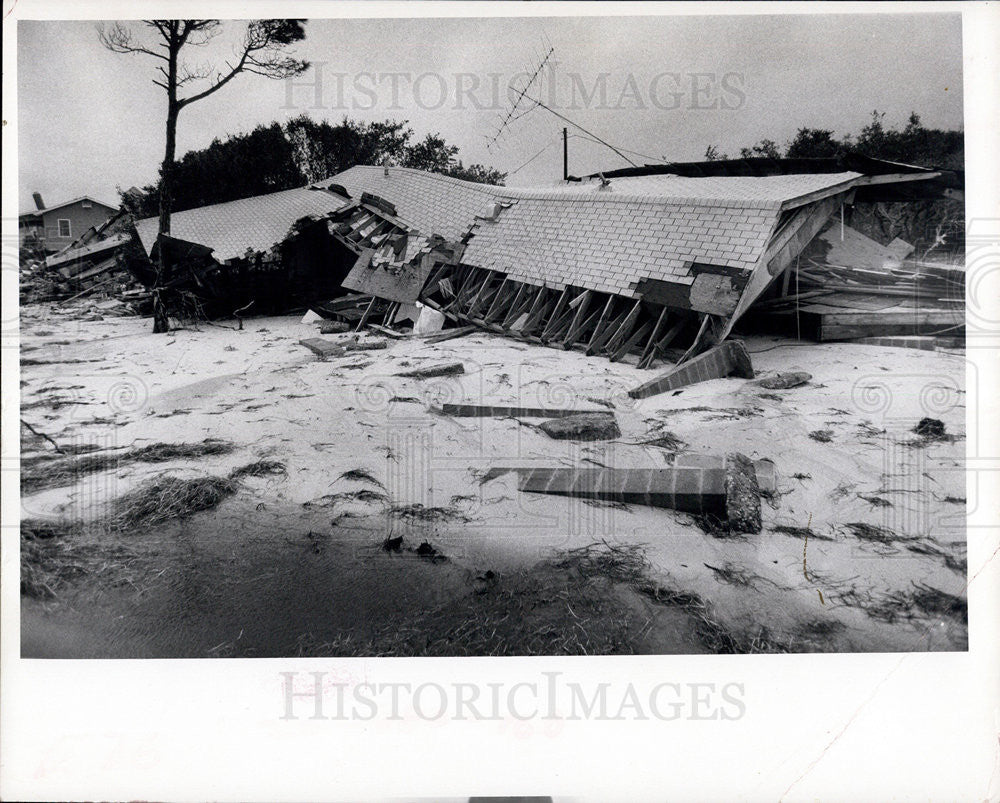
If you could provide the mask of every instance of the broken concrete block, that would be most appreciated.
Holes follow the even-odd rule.
[[[320,338],[307,338],[299,341],[300,345],[307,347],[316,354],[322,357],[337,357],[342,356],[346,353],[344,347],[331,341]]]
[[[678,366],[672,368],[649,381],[628,391],[630,398],[645,398],[699,382],[735,375],[753,380],[754,376],[751,360],[741,341],[729,340],[716,346]]]
[[[337,321],[323,320],[320,325],[320,334],[332,334],[343,333],[349,331],[351,327],[348,323],[341,321]]]
[[[730,529],[737,532],[752,533],[759,533],[762,529],[760,491],[753,462],[747,457],[739,453],[727,454],[725,474],[726,517]]]
[[[609,412],[595,412],[548,420],[539,425],[546,434],[555,439],[568,439],[589,441],[600,440],[609,440],[618,438],[621,434],[613,414]]]
[[[760,387],[768,389],[784,389],[793,388],[804,384],[812,379],[811,374],[804,372],[786,372],[759,380],[757,383]]]
[[[309,308],[302,318],[300,322],[305,324],[312,323],[323,320],[322,316]]]
[[[396,376],[403,377],[423,379],[449,375],[465,374],[463,363],[449,363],[397,373]]]

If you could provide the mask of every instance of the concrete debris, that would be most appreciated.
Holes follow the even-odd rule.
[[[747,533],[760,533],[762,526],[760,496],[760,490],[754,465],[748,457],[739,453],[727,454],[725,472],[726,520],[731,531]]]
[[[324,319],[320,315],[311,309],[310,309],[302,316],[301,323],[307,324],[321,321]]]
[[[786,372],[761,379],[756,384],[765,389],[788,389],[800,386],[808,382],[812,379],[812,375],[805,372]]]
[[[567,439],[588,441],[605,440],[612,440],[622,436],[613,414],[609,412],[590,412],[545,421],[540,426],[541,430],[554,439]]]

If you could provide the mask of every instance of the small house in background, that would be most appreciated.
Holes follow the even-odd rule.
[[[117,207],[96,200],[88,196],[83,196],[55,205],[46,207],[41,195],[37,192],[32,194],[36,209],[19,215],[19,244],[23,245],[26,238],[32,235],[38,239],[47,253],[54,253],[63,249],[77,241],[83,233],[90,229],[100,227],[118,212]]]

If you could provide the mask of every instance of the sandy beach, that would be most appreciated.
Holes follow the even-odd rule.
[[[21,418],[52,441],[22,429],[22,466],[54,466],[102,453],[111,462],[61,482],[50,475],[22,488],[22,520],[71,523],[76,529],[75,575],[47,593],[22,596],[22,654],[26,657],[162,657],[354,654],[462,654],[535,652],[906,651],[967,649],[965,588],[964,354],[750,336],[745,341],[759,378],[780,371],[807,371],[813,379],[797,388],[767,391],[750,379],[716,379],[636,402],[624,392],[653,374],[628,365],[478,332],[434,345],[412,337],[387,341],[385,347],[322,360],[298,343],[318,331],[295,316],[249,319],[241,332],[232,324],[204,324],[153,336],[148,319],[122,316],[87,321],[80,310],[35,305],[21,308]],[[775,462],[778,488],[763,503],[764,530],[758,535],[724,536],[685,513],[659,508],[520,492],[514,473],[495,469],[533,466],[658,468],[733,451]],[[145,527],[111,527],[117,500],[156,477],[230,477],[236,469],[262,461],[271,470],[241,475],[217,506]],[[622,435],[614,441],[557,441],[538,430],[539,418],[450,418],[431,409],[445,402],[614,411]],[[126,457],[151,444],[224,444],[214,453],[148,462]],[[424,380],[395,376],[406,369],[462,361],[465,374]],[[914,433],[914,424],[927,415],[944,422],[946,436],[929,440]],[[524,623],[480,631],[517,605]],[[382,543],[403,536],[394,552]]]

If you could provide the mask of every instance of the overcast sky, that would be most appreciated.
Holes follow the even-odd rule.
[[[242,74],[216,94],[182,110],[178,128],[178,156],[232,133],[306,113],[317,119],[408,119],[417,136],[439,131],[467,163],[481,162],[511,173],[508,184],[536,184],[558,180],[562,173],[561,119],[539,107],[513,121],[493,148],[486,147],[508,107],[507,83],[520,87],[551,46],[555,53],[530,94],[636,161],[700,159],[710,143],[737,157],[739,148],[769,137],[783,145],[803,125],[857,133],[875,109],[886,112],[886,125],[903,125],[912,110],[930,127],[962,128],[961,20],[957,14],[897,15],[404,20],[311,20],[297,54],[315,66],[294,85]],[[143,55],[114,55],[100,46],[93,22],[20,21],[18,25],[19,198],[22,211],[31,208],[31,191],[40,191],[49,205],[85,194],[116,204],[116,188],[153,182],[163,152],[165,93],[151,83],[157,61]],[[628,162],[570,125],[570,172],[579,174],[626,166]],[[242,25],[232,21],[209,47],[195,52],[194,63],[222,63],[237,42]]]

